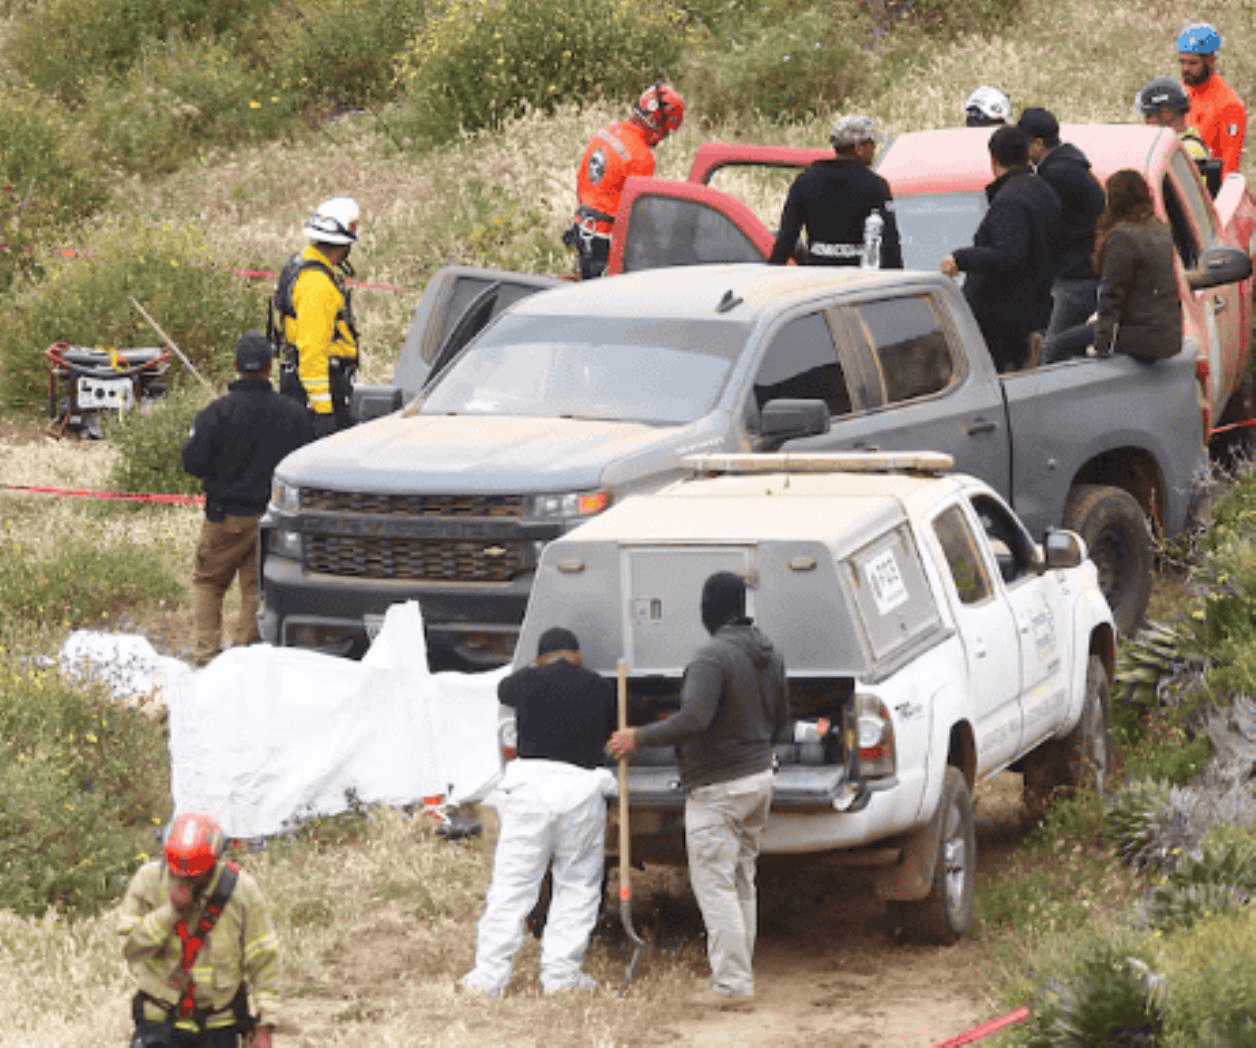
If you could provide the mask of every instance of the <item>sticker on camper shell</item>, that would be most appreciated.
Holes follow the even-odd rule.
[[[889,613],[908,599],[907,589],[893,550],[888,548],[867,561],[864,566],[864,571],[872,592],[878,611],[883,616]]]

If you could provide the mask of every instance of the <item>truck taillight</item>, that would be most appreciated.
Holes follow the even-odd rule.
[[[896,769],[896,751],[893,726],[889,711],[881,701],[874,696],[857,694],[855,698],[855,724],[860,772],[864,779],[884,778],[893,775]]]

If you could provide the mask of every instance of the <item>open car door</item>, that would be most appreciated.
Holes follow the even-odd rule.
[[[618,274],[660,267],[712,263],[763,262],[771,251],[775,237],[749,207],[728,193],[692,182],[634,176],[626,179],[620,205],[612,231],[607,274]]]

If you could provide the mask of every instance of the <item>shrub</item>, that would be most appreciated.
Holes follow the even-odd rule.
[[[107,543],[95,541],[89,533],[80,541],[61,544],[53,556],[37,557],[16,535],[11,521],[5,520],[0,535],[0,620],[13,627],[25,619],[71,626],[90,624],[142,603],[176,599],[183,591],[180,583],[147,548],[114,537]]]
[[[219,35],[270,8],[274,0],[53,0],[34,7],[13,23],[4,48],[12,67],[38,90],[54,93],[65,102],[81,102],[86,82],[97,75],[116,76],[126,73],[138,60],[146,44],[175,37],[193,41]]]
[[[1201,856],[1189,859],[1170,871],[1152,896],[1150,918],[1154,926],[1162,930],[1191,927],[1202,919],[1245,905],[1256,891],[1256,841],[1248,832],[1230,827],[1215,827],[1206,833]]]
[[[1196,926],[1190,934],[1172,936],[1166,941],[1158,962],[1167,979],[1165,1048],[1234,1048],[1256,1044],[1256,915],[1249,909],[1214,917]]]
[[[36,917],[52,906],[75,913],[91,913],[116,902],[150,841],[152,826],[168,813],[168,770],[163,729],[133,710],[122,707],[100,688],[81,689],[67,682],[56,671],[25,669],[10,658],[0,663],[0,794],[6,801],[0,808],[0,907]]]
[[[145,412],[131,411],[112,421],[108,428],[108,439],[119,447],[121,454],[114,468],[111,479],[112,489],[121,491],[183,494],[201,494],[199,479],[182,471],[180,451],[196,413],[207,403],[208,395],[200,385],[189,385],[168,394]]]
[[[1142,959],[1132,955],[1134,944],[1118,941],[1088,944],[1072,970],[1062,977],[1048,981],[1031,1004],[1031,1017],[1022,1042],[1032,1048],[1055,1048],[1062,1045],[1079,1046],[1153,1043],[1133,1037],[1153,1035],[1162,1027],[1162,1009],[1158,995],[1149,984],[1149,969]]]
[[[84,104],[79,118],[94,140],[99,157],[128,172],[147,176],[172,172],[211,147],[238,147],[250,142],[269,140],[293,124],[297,100],[280,90],[269,76],[246,69],[234,47],[226,42],[205,43],[177,40],[167,43],[149,43],[132,68],[115,77],[97,77],[84,87]]]
[[[867,0],[867,6],[884,31],[901,24],[918,29],[929,35],[951,38],[966,34],[980,34],[994,32],[1014,21],[1021,6],[1021,0]]]
[[[89,163],[86,149],[79,146],[56,108],[27,93],[9,92],[0,101],[0,291],[8,287],[17,272],[34,273],[39,257],[37,249],[41,241],[60,228],[70,226],[93,214],[107,199],[107,185]]]
[[[695,83],[693,107],[703,118],[716,122],[735,119],[752,111],[772,120],[798,120],[840,108],[844,100],[867,83],[869,64],[859,42],[868,39],[870,24],[859,8],[844,7],[834,11],[818,8],[796,13],[771,28],[757,27],[750,43],[734,43],[719,53],[705,52],[694,55],[685,67],[692,71],[687,79]]]
[[[407,96],[398,127],[423,142],[440,144],[465,131],[493,128],[530,108],[549,111],[564,101],[587,101],[595,96],[635,97],[659,71],[674,66],[681,51],[680,12],[665,1],[651,5],[606,4],[597,0],[567,0],[559,5],[546,0],[448,0],[444,9],[434,14],[400,57],[398,76]]]
[[[62,338],[75,345],[130,347],[158,345],[161,340],[130,303],[129,295],[138,300],[209,381],[232,374],[235,342],[240,334],[263,323],[266,289],[252,285],[233,275],[210,254],[204,236],[194,227],[149,224],[135,219],[105,224],[86,242],[84,257],[56,260],[46,279],[15,294],[0,350],[0,398],[8,407],[33,408],[45,402],[48,379],[42,349]],[[181,363],[172,372],[178,382],[188,378]]]
[[[395,94],[394,61],[424,21],[426,0],[332,0],[319,6],[298,8],[296,18],[287,10],[277,10],[268,21],[267,38],[274,41],[277,57],[258,55],[258,62],[273,61],[277,78],[286,91],[305,100],[331,100],[338,106],[365,107]]]

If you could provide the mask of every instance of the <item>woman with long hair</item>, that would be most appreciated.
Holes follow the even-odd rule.
[[[1183,345],[1181,305],[1174,266],[1174,244],[1168,228],[1156,217],[1151,192],[1144,177],[1134,169],[1121,169],[1109,177],[1105,185],[1107,203],[1097,222],[1092,264],[1100,279],[1096,317],[1093,322],[1062,332],[1044,345],[1041,363],[1050,363],[1085,353],[1091,345],[1099,357],[1119,351],[1150,362],[1179,353]]]

